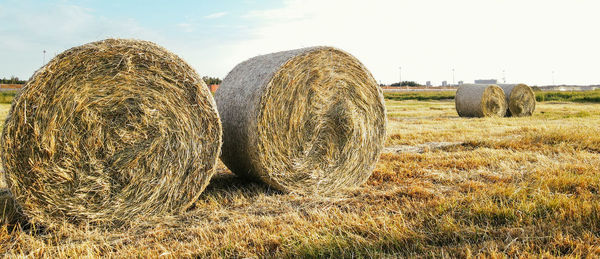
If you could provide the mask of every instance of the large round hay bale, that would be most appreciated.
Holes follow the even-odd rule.
[[[455,101],[455,106],[459,116],[464,117],[505,117],[507,106],[503,89],[496,85],[474,84],[466,84],[460,86],[456,92]]]
[[[147,41],[110,39],[79,46],[63,52],[35,73],[13,102],[2,133],[2,157],[7,185],[24,212],[33,222],[49,226],[58,222],[104,224],[128,220],[135,216],[153,215],[179,212],[192,205],[212,177],[221,145],[221,125],[214,101],[206,86],[193,69],[180,58],[159,46]]]
[[[523,117],[532,115],[535,109],[536,103],[535,94],[532,89],[528,86],[524,84],[506,84],[500,86],[503,90],[505,94],[508,108],[506,116]]]
[[[324,194],[358,186],[367,180],[382,150],[385,137],[386,116],[382,91],[368,70],[355,58],[346,52],[330,47],[311,47],[254,57],[238,65],[228,74],[215,94],[218,109],[223,123],[224,141],[221,159],[235,174],[263,181],[273,187],[286,192]]]

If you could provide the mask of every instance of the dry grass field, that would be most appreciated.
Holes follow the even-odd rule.
[[[193,208],[184,215],[151,219],[156,223],[131,224],[117,230],[101,230],[90,227],[50,232],[11,216],[9,207],[3,210],[3,222],[0,226],[0,253],[10,256],[61,257],[101,256],[124,257],[382,257],[408,256],[441,257],[567,256],[596,258],[600,256],[600,104],[580,102],[540,102],[533,117],[467,119],[457,117],[453,101],[387,100],[388,114],[388,136],[385,152],[381,157],[371,178],[362,187],[328,198],[310,197],[278,193],[261,184],[244,182],[232,174],[221,164],[219,172]],[[9,104],[1,104],[0,117],[6,116]]]

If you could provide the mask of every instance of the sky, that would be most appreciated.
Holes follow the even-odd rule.
[[[467,83],[477,79],[505,79],[507,83],[525,83],[531,85],[571,84],[578,85],[600,84],[600,0],[389,0],[263,0],[215,1],[89,0],[67,1],[0,0],[0,78],[14,76],[25,80],[55,55],[72,47],[108,38],[132,38],[152,41],[175,53],[189,63],[200,75],[223,78],[238,63],[258,55],[304,47],[322,45],[340,48],[357,57],[372,73],[378,82],[388,84],[400,81],[414,81],[424,84],[427,80],[438,86],[444,79],[450,83],[461,81]]]

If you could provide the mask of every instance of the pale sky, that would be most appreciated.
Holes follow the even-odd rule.
[[[46,50],[46,62],[56,54],[75,46],[107,38],[132,38],[152,41],[177,54],[194,67],[200,75],[223,77],[237,64],[256,55],[316,45],[326,45],[343,49],[360,59],[380,83],[398,82],[402,66],[402,80],[417,81],[423,85],[427,80],[438,86],[444,79],[452,84],[454,68],[455,81],[471,82],[475,79],[501,79],[505,74],[507,83],[524,83],[533,85],[566,84],[600,84],[600,0],[422,0],[418,1],[392,0],[299,0],[181,1],[97,1],[91,0],[61,1],[0,0],[0,78],[14,75],[26,80],[44,63],[43,50]]]

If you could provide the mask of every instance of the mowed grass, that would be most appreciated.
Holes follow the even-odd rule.
[[[10,256],[61,257],[103,256],[130,257],[363,257],[410,256],[455,257],[485,256],[490,257],[550,257],[555,256],[600,257],[600,124],[600,104],[539,102],[535,114],[528,118],[458,118],[452,101],[387,100],[388,114],[388,151],[403,145],[415,146],[435,142],[455,142],[459,143],[418,153],[383,153],[371,178],[360,188],[339,193],[337,197],[310,197],[278,193],[259,183],[248,183],[233,175],[221,164],[217,175],[192,209],[183,215],[154,219],[155,224],[133,223],[120,229],[108,231],[86,227],[48,232],[36,226],[21,227],[4,223],[0,228],[0,253]],[[0,115],[5,115],[9,105],[0,105]]]

